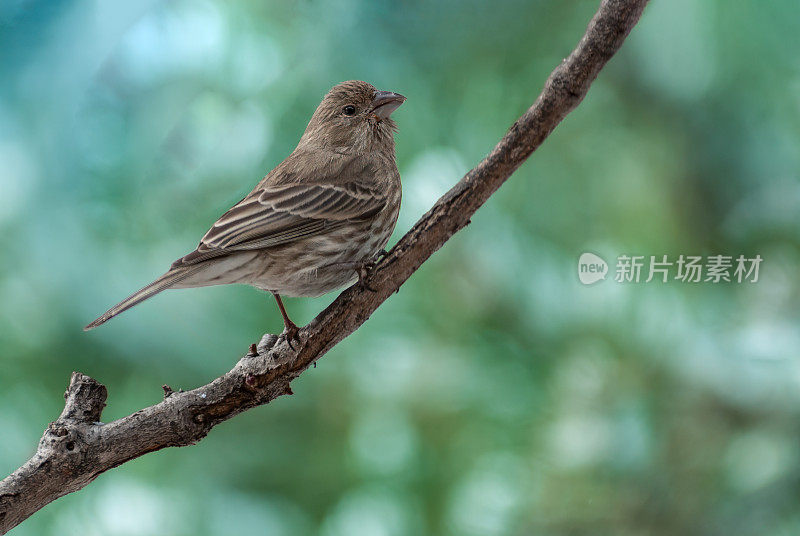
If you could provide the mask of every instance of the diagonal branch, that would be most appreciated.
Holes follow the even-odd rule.
[[[291,394],[290,382],[344,338],[353,332],[438,249],[454,234],[468,224],[472,215],[543,142],[561,120],[580,103],[603,66],[615,54],[641,15],[648,0],[604,0],[575,50],[552,72],[536,102],[514,124],[488,156],[469,172],[426,213],[382,260],[367,282],[376,292],[347,289],[309,325],[301,329],[294,349],[274,335],[265,335],[258,347],[242,358],[231,371],[208,384],[188,392],[175,393],[165,387],[164,401],[107,424],[99,422],[107,394],[105,387],[88,376],[73,372],[62,416],[48,426],[32,459],[0,483],[0,535],[5,533],[51,501],[84,487],[101,473],[147,453],[167,447],[184,446],[199,442],[214,426],[246,410],[267,403],[281,395]]]

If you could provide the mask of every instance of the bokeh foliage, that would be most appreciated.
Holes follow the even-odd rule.
[[[654,0],[621,52],[604,70],[585,101],[480,212],[357,332],[293,384],[295,394],[238,417],[192,448],[153,453],[102,476],[83,491],[56,501],[15,530],[18,535],[270,534],[275,535],[673,535],[678,534],[787,535],[800,533],[800,329],[800,128],[799,5],[791,1]],[[70,371],[79,369],[108,385],[107,421],[159,401],[161,384],[192,389],[229,369],[250,342],[282,325],[271,299],[248,287],[224,287],[167,292],[87,335],[79,328],[109,306],[159,274],[177,257],[192,249],[209,224],[292,149],[323,92],[339,81],[358,77],[409,97],[398,113],[397,153],[405,191],[398,236],[485,154],[535,97],[550,70],[572,49],[597,6],[595,1],[191,1],[82,2],[67,0],[8,0],[0,7],[0,474],[26,461],[46,424],[58,415]],[[576,278],[576,259],[585,250],[605,255],[761,254],[764,260],[758,284],[602,283],[584,288]],[[306,323],[333,298],[288,301],[293,319]]]

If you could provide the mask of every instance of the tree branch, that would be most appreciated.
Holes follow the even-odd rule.
[[[73,373],[61,416],[47,428],[32,459],[0,483],[0,535],[6,532],[53,500],[82,488],[103,472],[154,450],[197,443],[217,424],[237,414],[291,392],[289,383],[340,341],[353,332],[437,250],[459,230],[466,226],[474,213],[533,152],[568,113],[578,105],[603,66],[615,54],[639,18],[648,0],[604,0],[575,50],[552,72],[536,102],[517,120],[488,156],[469,172],[426,213],[377,266],[367,283],[377,292],[348,288],[309,325],[301,329],[294,349],[274,335],[265,335],[258,347],[242,358],[230,372],[199,388],[186,392],[173,392],[166,387],[164,401],[107,424],[99,422],[107,394],[105,387],[85,374]]]

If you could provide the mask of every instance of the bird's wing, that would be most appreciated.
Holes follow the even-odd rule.
[[[184,266],[237,251],[261,249],[288,243],[304,238],[325,233],[349,222],[367,219],[379,212],[386,203],[385,194],[373,187],[355,181],[336,184],[328,183],[262,185],[225,213],[203,237],[197,249],[174,263],[173,267]]]

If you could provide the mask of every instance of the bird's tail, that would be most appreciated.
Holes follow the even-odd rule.
[[[169,288],[191,275],[198,270],[178,269],[169,271],[151,283],[112,307],[102,315],[84,327],[83,330],[87,331],[97,327],[130,308],[155,295]]]

